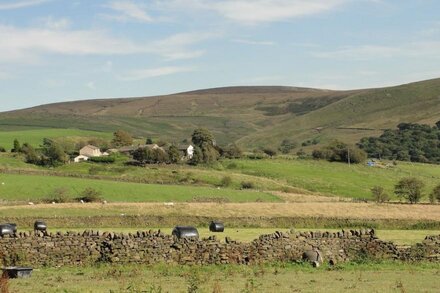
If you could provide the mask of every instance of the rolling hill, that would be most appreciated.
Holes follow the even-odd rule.
[[[74,128],[94,131],[111,132],[117,129],[125,129],[138,136],[159,138],[177,142],[190,136],[194,128],[203,126],[209,128],[221,144],[236,142],[244,147],[277,146],[284,138],[290,138],[300,143],[309,139],[318,138],[322,143],[335,137],[348,142],[355,142],[361,137],[380,134],[383,128],[392,128],[401,122],[414,122],[432,124],[440,119],[440,78],[393,87],[344,91],[336,91],[306,88],[265,86],[215,88],[162,96],[91,100],[51,104],[20,110],[0,113],[0,130],[43,128]]]

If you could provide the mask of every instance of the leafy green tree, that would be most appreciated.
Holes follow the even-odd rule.
[[[21,152],[21,146],[19,141],[17,140],[19,139],[14,139],[13,144],[13,150],[12,148],[11,152],[17,153]]]
[[[430,200],[432,203],[439,202],[440,202],[440,184],[436,185],[438,186],[435,186],[433,190],[430,194]]]
[[[22,151],[25,155],[26,162],[32,164],[39,164],[40,160],[41,160],[40,157],[35,150],[30,144],[26,143],[24,143],[22,147]]]
[[[420,180],[414,177],[408,177],[400,180],[395,186],[395,193],[399,198],[403,198],[407,199],[410,203],[415,204],[413,203],[418,203],[422,197],[422,190],[424,186],[424,183]]]
[[[118,130],[113,134],[113,138],[112,142],[113,146],[117,147],[130,146],[133,144],[133,137],[127,132],[123,130]]]
[[[315,149],[312,154],[313,158],[318,159],[325,159],[329,161],[342,162],[348,163],[348,162],[356,164],[361,163],[365,161],[367,157],[366,152],[355,147],[350,146],[340,141],[335,140],[323,148],[319,149]]]
[[[211,163],[218,160],[219,156],[219,153],[215,147],[215,142],[214,137],[210,131],[204,128],[200,128],[193,131],[192,140],[196,148],[200,148],[201,156],[194,159],[195,151],[193,157],[190,163],[194,165],[201,163]]]
[[[396,129],[386,129],[380,137],[370,137],[362,138],[358,144],[359,147],[367,152],[369,156],[381,159],[408,161],[440,164],[440,128],[437,126],[431,127],[427,125],[411,123],[400,123]]]
[[[384,188],[380,186],[374,186],[371,190],[373,197],[374,201],[378,202],[376,203],[381,203],[389,201],[389,197],[387,193],[385,193]]]
[[[203,154],[201,148],[195,145],[193,155],[189,162],[189,164],[193,165],[195,166],[200,164],[203,163]]]
[[[42,155],[40,163],[43,165],[54,166],[58,166],[66,163],[70,160],[68,156],[61,145],[50,139],[44,138],[43,141],[43,150],[42,148],[43,155]]]
[[[174,164],[179,162],[181,158],[181,155],[179,150],[175,145],[171,145],[168,149],[167,151],[168,157],[170,163]]]
[[[153,144],[153,140],[151,138],[147,138],[146,143],[147,144]]]
[[[237,159],[242,157],[243,155],[242,150],[235,144],[231,144],[229,145],[223,149],[222,155],[226,158],[233,159]]]
[[[210,131],[208,129],[204,128],[197,128],[199,129],[195,129],[192,135],[192,141],[194,145],[200,147],[198,148],[202,148],[207,145],[209,146],[213,146],[214,144],[214,137]]]

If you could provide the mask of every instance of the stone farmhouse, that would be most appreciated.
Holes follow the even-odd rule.
[[[78,156],[74,158],[74,162],[76,163],[89,160],[89,158],[94,157],[108,156],[109,154],[105,152],[103,153],[98,147],[91,145],[85,145],[80,151]]]

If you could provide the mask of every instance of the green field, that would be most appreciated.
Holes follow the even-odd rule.
[[[42,144],[43,138],[49,138],[53,139],[60,138],[67,139],[76,140],[80,138],[96,138],[111,139],[112,133],[74,129],[41,128],[41,129],[22,130],[8,131],[0,131],[0,145],[8,150],[12,149],[14,139],[18,139],[21,144],[26,143],[26,142],[36,147]]]
[[[69,176],[73,175],[91,179],[98,177],[104,179],[111,180],[115,179],[134,182],[175,185],[198,186],[209,186],[213,187],[222,186],[222,181],[226,176],[231,180],[227,187],[231,189],[240,190],[242,182],[251,182],[256,190],[275,191],[281,191],[293,193],[314,193],[348,198],[371,199],[370,189],[376,185],[384,187],[393,200],[398,200],[393,194],[395,184],[402,178],[412,176],[421,179],[425,184],[423,201],[428,201],[427,196],[437,184],[440,184],[440,169],[437,165],[416,163],[399,162],[395,165],[388,163],[383,167],[369,167],[364,164],[352,164],[349,168],[347,164],[333,162],[287,158],[252,160],[247,159],[231,160],[224,160],[213,166],[205,167],[201,166],[195,167],[183,164],[175,165],[150,165],[144,168],[123,165],[126,159],[122,157],[114,164],[83,163],[77,164],[68,164],[57,168],[47,169],[24,163],[23,157],[9,154],[0,154],[0,168],[11,170],[19,170],[32,171],[36,175],[43,171],[47,174],[54,172],[59,176]],[[19,190],[22,194],[17,196],[25,196],[26,189]]]
[[[277,197],[268,193],[255,191],[246,191],[227,189],[221,189],[206,187],[180,186],[118,182],[111,181],[48,176],[15,175],[9,174],[0,174],[0,199],[6,201],[39,201],[50,198],[55,189],[63,188],[67,190],[68,197],[72,199],[79,197],[81,193],[84,189],[89,187],[101,192],[102,198],[110,202],[163,202],[174,201],[178,202],[195,200],[208,201],[212,200],[216,201],[241,202],[267,201],[272,202],[280,201]]]
[[[105,265],[77,268],[45,268],[34,271],[31,279],[15,279],[8,281],[11,292],[112,292],[149,292],[153,293],[166,292],[339,292],[438,292],[438,281],[439,269],[437,264],[407,264],[390,262],[375,264],[361,264],[351,263],[339,265],[335,268],[324,266],[317,269],[307,264],[294,264],[254,266],[239,266],[235,265],[221,266],[175,266],[158,264],[154,266],[134,265]]]
[[[364,164],[350,165],[341,163],[311,160],[299,160],[265,159],[263,160],[242,160],[224,161],[223,164],[230,172],[246,174],[261,177],[270,178],[287,185],[319,193],[355,198],[370,199],[371,195],[370,189],[376,185],[382,186],[391,195],[393,195],[394,186],[401,178],[411,176],[421,179],[426,185],[424,192],[428,195],[436,184],[440,184],[440,167],[437,165],[398,162],[396,166],[391,165],[387,168],[369,167]]]

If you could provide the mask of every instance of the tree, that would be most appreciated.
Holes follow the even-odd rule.
[[[196,166],[197,165],[203,162],[203,154],[201,148],[195,145],[193,155],[189,162],[189,164]]]
[[[24,143],[21,150],[25,155],[26,162],[32,164],[39,164],[40,160],[40,158],[33,147],[29,144],[28,143]]]
[[[43,151],[42,149],[43,155],[41,159],[40,164],[44,165],[55,166],[61,165],[67,163],[69,160],[69,158],[62,146],[50,139],[44,138],[43,141]]]
[[[112,142],[113,146],[118,147],[129,146],[133,144],[133,139],[131,135],[127,132],[122,130],[118,130],[113,134],[113,138]]]
[[[211,132],[207,129],[205,128],[197,128],[199,129],[195,129],[192,135],[192,141],[194,145],[200,147],[198,148],[203,148],[204,145],[213,146],[214,146],[214,137]]]
[[[153,144],[153,140],[151,138],[147,138],[146,143],[147,144]]]
[[[381,203],[389,201],[389,197],[388,194],[386,194],[383,187],[379,186],[374,186],[371,190],[373,197],[373,198],[376,202]]]
[[[13,144],[13,150],[12,148],[11,152],[17,153],[21,152],[21,146],[19,141],[17,140],[19,139],[14,139]]]
[[[412,177],[408,177],[400,180],[395,186],[395,194],[400,198],[404,198],[406,199],[412,204],[419,202],[422,197],[422,190],[424,186],[424,183],[420,180],[416,178]]]
[[[432,203],[439,202],[440,202],[440,184],[436,185],[430,195],[430,200]]]
[[[175,145],[171,145],[168,149],[167,154],[168,154],[168,158],[169,162],[173,164],[178,163],[181,158],[181,155],[179,150]]]
[[[204,128],[200,128],[193,131],[192,137],[192,141],[195,146],[195,150],[194,153],[193,158],[190,162],[190,164],[196,165],[200,163],[211,163],[219,159],[219,153],[215,147],[215,142],[214,137],[210,131]],[[194,159],[196,148],[199,148],[201,156]]]
[[[242,151],[236,144],[229,144],[225,149],[224,147],[222,155],[226,158],[233,159],[237,159],[242,157],[243,156]]]
[[[356,163],[361,163],[366,160],[367,156],[366,152],[358,148],[350,146],[338,140],[335,140],[323,148],[319,149],[315,149],[312,154],[313,158],[318,159],[325,159],[329,161],[336,162],[342,162],[349,163],[347,162],[358,164]]]

